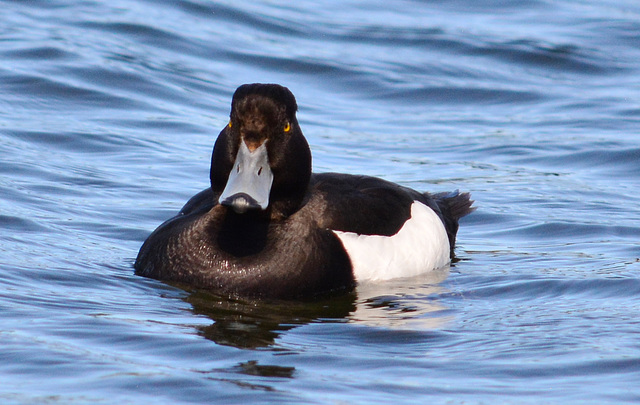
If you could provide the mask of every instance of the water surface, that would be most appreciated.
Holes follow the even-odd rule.
[[[370,1],[299,1],[286,6],[274,1],[11,1],[0,1],[0,366],[2,403],[372,403],[631,403],[640,401],[640,241],[640,8],[635,1]],[[227,122],[231,94],[244,82],[275,82],[288,86],[299,100],[299,119],[314,153],[314,170],[369,174],[425,191],[470,190],[479,209],[461,222],[455,265],[417,278],[359,287],[354,293],[312,302],[244,301],[176,287],[133,275],[132,263],[142,242],[157,225],[174,214],[190,196],[207,186],[211,148],[218,132]]]

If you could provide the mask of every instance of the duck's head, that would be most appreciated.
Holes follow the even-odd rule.
[[[294,95],[285,87],[274,84],[246,84],[239,87],[233,96],[229,123],[220,133],[213,150],[210,176],[212,189],[219,198],[220,204],[227,207],[240,214],[250,211],[259,211],[268,212],[273,217],[282,217],[290,215],[299,207],[306,192],[311,174],[311,153],[307,142],[303,135],[296,118],[297,105]]]

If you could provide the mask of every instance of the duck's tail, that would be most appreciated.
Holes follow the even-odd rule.
[[[432,195],[441,211],[450,244],[450,257],[454,259],[454,250],[457,232],[459,225],[459,219],[469,214],[477,208],[472,206],[474,201],[470,199],[470,193],[461,193],[457,190],[452,192],[437,193]]]

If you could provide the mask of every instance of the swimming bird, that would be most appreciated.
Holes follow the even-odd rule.
[[[474,210],[469,194],[456,192],[432,194],[416,191],[376,177],[334,173],[312,173],[310,148],[297,120],[297,104],[294,95],[285,87],[275,84],[244,84],[237,89],[232,98],[230,120],[216,140],[211,158],[210,187],[192,197],[176,216],[161,224],[142,245],[134,265],[138,275],[239,296],[282,298],[304,298],[339,290],[351,290],[359,282],[379,282],[393,278],[413,276],[448,265],[453,255],[459,219]]]

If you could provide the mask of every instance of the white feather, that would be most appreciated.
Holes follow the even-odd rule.
[[[415,276],[447,265],[450,261],[450,249],[447,234],[443,223],[433,210],[421,202],[415,201],[411,207],[411,217],[396,234],[391,236],[371,235],[362,235],[351,232],[332,230],[342,242],[350,258],[353,268],[356,281],[379,281],[402,277]]]

